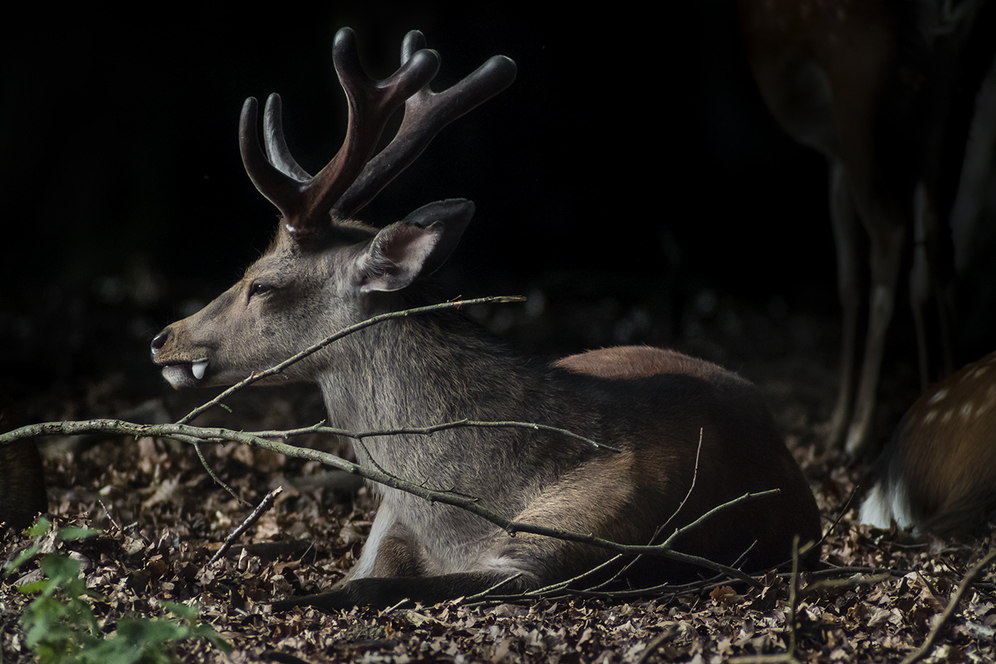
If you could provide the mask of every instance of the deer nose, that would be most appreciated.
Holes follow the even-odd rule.
[[[167,341],[170,335],[170,328],[166,328],[158,334],[151,342],[151,354],[153,359],[163,347]]]

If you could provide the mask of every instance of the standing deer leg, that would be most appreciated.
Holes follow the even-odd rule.
[[[940,355],[940,376],[948,376],[953,370],[951,332],[952,308],[949,291],[950,278],[949,271],[939,262],[940,254],[939,246],[944,240],[940,237],[935,204],[923,182],[917,186],[914,198],[914,234],[913,261],[910,276],[910,298],[916,329],[921,393],[928,389],[932,373],[930,362],[930,340],[926,322],[927,309],[933,298],[938,310],[938,339]]]
[[[927,245],[927,226],[932,224],[934,211],[925,186],[922,182],[917,186],[914,198],[914,223],[913,258],[910,276],[910,302],[913,315],[917,342],[920,391],[926,391],[930,378],[928,340],[925,317],[927,304],[930,299],[931,283],[930,264]]]
[[[860,227],[843,165],[839,160],[830,159],[830,214],[836,249],[838,281],[838,292],[843,317],[839,384],[837,400],[831,415],[828,428],[828,445],[832,448],[839,448],[843,442],[851,418],[854,401],[855,381],[855,369],[857,361],[857,334],[862,296],[861,290]]]
[[[856,458],[863,453],[869,441],[877,398],[877,391],[887,331],[894,311],[896,287],[906,233],[903,223],[892,223],[893,216],[883,210],[880,202],[874,202],[874,215],[863,215],[864,219],[876,220],[866,224],[870,237],[872,284],[869,312],[868,332],[859,389],[845,448],[849,456]]]

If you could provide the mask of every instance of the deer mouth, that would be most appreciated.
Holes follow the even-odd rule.
[[[207,360],[200,360],[191,362],[181,362],[166,364],[162,369],[162,374],[172,387],[177,388],[195,386],[201,383],[205,376],[209,364]]]

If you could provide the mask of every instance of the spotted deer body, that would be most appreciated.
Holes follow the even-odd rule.
[[[859,515],[860,522],[888,529],[893,521],[901,528],[912,527],[917,534],[930,533],[941,536],[968,536],[977,533],[991,523],[996,515],[996,352],[966,366],[923,394],[904,415],[880,461],[880,477],[863,503]]]
[[[284,370],[270,381],[303,380],[319,384],[332,424],[354,431],[426,426],[459,420],[532,422],[566,430],[602,445],[548,430],[463,427],[426,436],[402,435],[367,438],[353,445],[358,462],[415,484],[477,498],[482,506],[515,521],[632,544],[654,543],[721,504],[750,492],[777,489],[781,492],[727,509],[676,541],[678,551],[760,570],[790,559],[794,536],[807,543],[820,538],[819,516],[809,487],[782,441],[756,387],[719,367],[667,351],[639,348],[623,354],[651,360],[649,369],[608,376],[616,360],[597,350],[579,367],[566,358],[559,367],[518,356],[456,310],[386,320],[343,338]],[[457,199],[432,203],[380,229],[352,220],[355,213],[449,121],[510,84],[515,71],[510,59],[497,57],[449,90],[437,94],[428,89],[439,56],[423,48],[419,32],[406,37],[400,71],[383,81],[369,81],[358,68],[351,31],[340,31],[334,52],[337,69],[351,102],[346,144],[328,166],[312,179],[287,153],[280,128],[279,101],[269,103],[265,119],[266,153],[255,142],[255,102],[247,102],[242,125],[243,157],[252,180],[282,212],[276,240],[240,281],[203,310],[166,328],[153,342],[153,357],[173,387],[229,384],[276,363],[350,325],[380,314],[431,302],[428,279],[453,250],[474,213],[473,203]],[[374,485],[381,502],[362,554],[352,571],[328,594],[278,601],[278,609],[306,603],[330,609],[360,604],[388,605],[406,598],[428,602],[477,593],[500,584],[507,593],[573,577],[607,560],[611,554],[596,546],[523,533],[513,536],[470,512],[424,500],[399,489]],[[630,585],[652,585],[690,572],[662,558],[649,557],[626,574]],[[387,115],[404,104],[405,116],[397,137],[377,157],[371,157]]]

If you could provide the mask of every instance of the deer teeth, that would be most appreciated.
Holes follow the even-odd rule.
[[[208,363],[207,361],[200,361],[194,362],[191,366],[191,372],[195,379],[200,380],[204,377]]]

